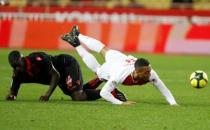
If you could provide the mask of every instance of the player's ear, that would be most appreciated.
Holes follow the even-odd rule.
[[[14,68],[19,65],[19,63],[21,59],[21,53],[19,51],[15,50],[13,51],[11,51],[8,56],[8,61],[10,65]]]

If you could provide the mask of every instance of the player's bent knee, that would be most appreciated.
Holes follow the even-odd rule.
[[[81,90],[79,91],[77,91],[73,92],[71,96],[73,101],[83,101],[87,100],[87,96],[85,92]]]
[[[104,57],[106,54],[110,49],[109,48],[105,46],[105,48],[104,46],[100,52]]]
[[[92,101],[92,100],[96,100],[100,98],[101,98],[100,93],[100,89],[96,90],[97,89],[86,89],[85,91],[87,95],[87,100]]]
[[[100,92],[100,96],[104,98],[105,97],[107,96],[107,91],[104,91],[103,88]]]

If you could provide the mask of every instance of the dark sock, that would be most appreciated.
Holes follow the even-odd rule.
[[[91,89],[85,89],[87,90],[83,90],[86,92],[87,96],[87,100],[96,100],[102,97],[100,95],[100,90],[98,89],[99,90]]]
[[[127,101],[127,100],[124,94],[118,90],[116,89],[115,89],[111,92],[113,96],[121,101]]]
[[[91,80],[85,84],[84,83],[83,88],[84,90],[89,89],[94,89],[98,87],[103,81],[102,81],[97,77]]]

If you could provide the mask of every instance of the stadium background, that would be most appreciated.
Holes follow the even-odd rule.
[[[188,80],[190,73],[198,69],[203,69],[209,76],[210,72],[209,68],[210,64],[209,58],[210,50],[210,0],[99,0],[0,0],[0,64],[0,80],[1,84],[0,89],[0,129],[8,130],[15,129],[75,129],[85,129],[89,130],[99,129],[103,130],[112,129],[118,130],[160,129],[164,130],[169,129],[178,130],[185,129],[189,129],[193,130],[202,129],[206,130],[210,129],[210,109],[209,105],[210,91],[209,87],[198,90],[191,87]],[[129,99],[138,102],[135,105],[126,107],[114,106],[102,100],[91,102],[73,102],[58,89],[54,93],[48,103],[39,103],[38,99],[47,89],[41,85],[35,84],[24,85],[20,90],[17,101],[13,102],[8,102],[4,100],[5,96],[8,92],[12,74],[7,58],[8,52],[16,48],[26,55],[34,51],[44,51],[50,54],[54,54],[67,53],[72,55],[80,62],[85,81],[91,79],[94,75],[84,64],[79,57],[71,47],[60,39],[61,35],[69,31],[73,24],[78,24],[82,33],[96,38],[102,41],[108,46],[126,53],[128,52],[137,57],[144,57],[149,59],[155,69],[171,91],[180,105],[180,107],[170,107],[159,93],[150,84],[143,87],[134,87],[132,88],[119,86],[119,89],[127,95]],[[99,62],[103,61],[100,55],[96,55]]]
[[[116,49],[124,51],[130,51],[152,53],[167,53],[190,54],[210,54],[210,18],[209,5],[208,1],[197,0],[194,2],[187,0],[183,3],[175,3],[170,0],[152,1],[147,2],[143,0],[136,0],[131,1],[127,0],[117,1],[113,0],[109,1],[94,1],[88,0],[80,1],[58,0],[48,0],[32,1],[22,0],[18,1],[14,0],[10,0],[9,6],[2,6],[0,16],[0,47],[47,49],[73,49],[59,39],[63,33],[68,32],[73,24],[79,24],[82,33],[96,38],[102,41],[110,47]]]

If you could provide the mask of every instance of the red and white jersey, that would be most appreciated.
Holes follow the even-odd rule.
[[[135,81],[132,76],[131,73],[130,76],[129,74],[125,80],[124,80],[122,84],[125,85],[129,86],[130,85],[141,85],[145,84],[149,82],[149,80],[141,80]]]
[[[112,51],[108,51],[105,58],[107,58],[104,60],[106,60],[104,64],[102,64],[102,66],[98,68],[97,73],[98,77],[101,79],[110,80],[110,79],[114,81],[118,84],[118,83],[126,85],[140,85],[145,83],[149,81],[134,81],[131,75],[131,74],[134,70],[134,64],[137,59],[137,58],[134,57],[129,55],[130,56],[127,56],[123,54],[122,53],[117,51],[111,50]]]
[[[108,51],[105,58],[106,58],[106,62],[100,67],[98,68],[96,73],[100,79],[106,79],[107,81],[101,91],[100,94],[104,99],[113,103],[114,104],[122,104],[123,102],[115,98],[111,93],[117,86],[119,83],[126,85],[140,85],[150,82],[157,88],[171,105],[175,105],[177,104],[173,96],[170,91],[169,91],[165,85],[160,79],[154,70],[152,69],[150,73],[150,77],[148,81],[144,81],[140,80],[138,81],[134,81],[131,75],[131,74],[134,70],[134,64],[136,60],[136,58],[132,56],[127,56],[117,51],[110,50],[112,51]]]

